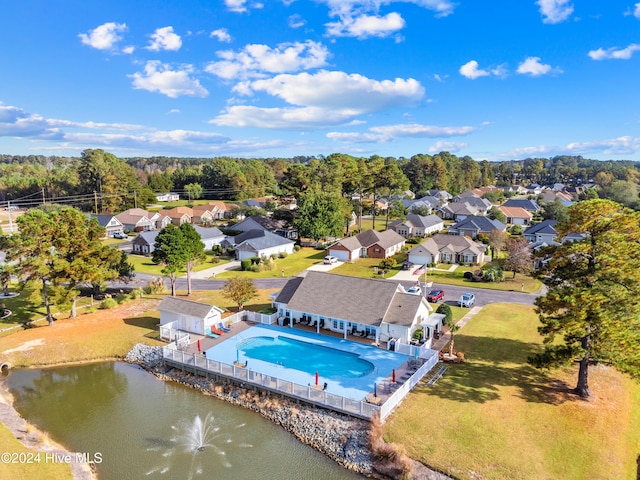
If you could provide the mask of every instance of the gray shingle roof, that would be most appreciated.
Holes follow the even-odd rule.
[[[234,240],[236,244],[236,248],[247,247],[247,246],[256,251],[258,251],[277,246],[296,243],[295,242],[278,235],[265,230],[261,230],[253,229],[234,237]]]
[[[537,224],[531,226],[525,230],[524,235],[547,234],[557,234],[555,227],[557,220],[545,220]]]
[[[169,296],[163,299],[158,306],[158,310],[162,312],[163,311],[174,313],[187,315],[201,318],[205,318],[214,307],[214,306],[202,303]]]
[[[505,230],[506,226],[501,222],[497,220],[493,220],[487,217],[481,216],[468,216],[463,220],[450,227],[449,231],[457,231],[462,229],[469,230],[474,230],[480,232],[489,232],[494,229]]]
[[[215,227],[201,227],[195,224],[194,229],[199,233],[201,240],[220,237],[226,236],[217,228]]]
[[[417,295],[397,292],[394,296],[392,301],[385,315],[384,319],[385,323],[410,327],[423,298],[421,295]]]

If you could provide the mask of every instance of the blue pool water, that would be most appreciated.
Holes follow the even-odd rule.
[[[357,378],[365,376],[373,372],[374,366],[371,362],[361,359],[360,355],[292,338],[280,336],[272,337],[258,336],[243,341],[238,345],[238,349],[249,358],[265,361],[312,374],[316,372],[327,378]]]
[[[315,373],[318,372],[320,386],[327,382],[326,392],[357,400],[361,400],[376,387],[381,389],[384,382],[391,377],[393,369],[397,369],[407,360],[408,356],[369,345],[298,329],[273,325],[255,325],[235,336],[230,336],[222,342],[206,350],[205,354],[207,359],[231,365],[234,361],[247,362],[247,369],[256,372],[272,376],[304,386],[316,384]]]

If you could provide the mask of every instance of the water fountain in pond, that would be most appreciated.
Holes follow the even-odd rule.
[[[231,465],[226,458],[226,451],[222,448],[248,448],[253,445],[233,441],[233,431],[243,428],[244,424],[229,428],[221,423],[216,421],[210,412],[203,420],[198,414],[192,421],[183,421],[177,426],[171,427],[175,434],[164,447],[149,448],[152,450],[163,450],[162,457],[169,459],[173,459],[175,463],[184,464],[185,456],[190,456],[190,470],[187,478],[192,479],[196,475],[202,475],[207,467],[213,463],[230,468]],[[165,465],[157,467],[146,473],[149,475],[157,473],[163,474],[171,471],[171,466]],[[217,460],[211,461],[212,456],[209,452],[215,454]]]

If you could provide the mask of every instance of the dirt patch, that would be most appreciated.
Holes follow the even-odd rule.
[[[15,352],[21,352],[30,350],[33,348],[44,344],[44,339],[37,339],[28,341],[21,345],[17,347],[10,349],[4,351],[3,354],[7,354]]]

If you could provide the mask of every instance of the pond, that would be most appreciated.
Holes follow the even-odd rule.
[[[15,370],[5,379],[15,401],[14,406],[22,416],[73,452],[85,452],[92,456],[99,452],[102,462],[96,466],[100,480],[155,479],[202,479],[231,480],[255,478],[280,480],[301,478],[323,480],[364,478],[339,466],[312,448],[302,444],[292,435],[255,413],[176,384],[162,381],[136,366],[114,361],[77,366],[35,370]]]

